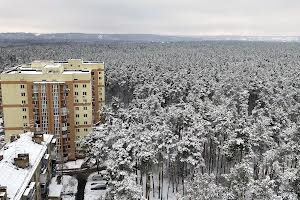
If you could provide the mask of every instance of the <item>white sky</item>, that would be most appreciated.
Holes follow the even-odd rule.
[[[271,35],[294,36],[300,35],[300,0],[0,0],[0,32],[34,32],[39,33],[70,32],[93,33],[145,33],[179,35]]]

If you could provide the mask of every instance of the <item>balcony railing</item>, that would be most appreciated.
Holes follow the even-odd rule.
[[[62,112],[60,112],[61,116],[65,116],[68,115],[68,111],[66,107],[63,107],[63,109],[62,107],[60,111]]]

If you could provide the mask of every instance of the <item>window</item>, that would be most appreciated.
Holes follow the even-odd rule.
[[[86,105],[85,107],[83,107],[84,110],[88,110],[87,109]]]
[[[87,92],[83,92],[83,95],[87,95]]]
[[[81,145],[77,143],[76,146],[79,147]]]
[[[23,126],[26,127],[27,127],[27,123],[24,123]]]
[[[99,79],[101,79],[101,76],[99,76]]]
[[[76,125],[80,124],[78,123],[80,122],[76,122]]]
[[[78,92],[75,92],[75,95],[78,95]]]
[[[86,84],[83,84],[83,88],[86,88]]]
[[[84,121],[84,124],[87,124],[87,121]]]
[[[21,84],[20,86],[23,90],[25,87],[25,85]]]
[[[69,144],[68,147],[69,148],[71,148]]]
[[[76,132],[80,132],[80,129],[76,129]]]
[[[87,114],[84,114],[84,117],[87,117]]]
[[[85,128],[84,131],[87,132],[89,130]]]
[[[75,110],[79,110],[79,107],[75,107]]]
[[[24,111],[28,110],[26,108],[22,108],[22,111],[26,112]]]
[[[23,116],[23,119],[27,119],[27,116]]]
[[[79,114],[76,114],[76,118],[79,118]]]
[[[21,96],[25,96],[26,94],[25,93],[21,93]]]
[[[91,72],[91,75],[94,75],[94,72]]]
[[[97,72],[100,74],[101,74],[101,71]]]
[[[27,102],[24,100],[22,100],[22,104],[25,104]]]
[[[78,88],[78,84],[75,84],[74,87],[77,88]]]
[[[80,101],[77,99],[75,99],[75,103],[78,103]]]

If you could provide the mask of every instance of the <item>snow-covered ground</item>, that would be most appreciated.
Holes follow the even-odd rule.
[[[77,169],[81,168],[81,166],[84,162],[86,160],[82,159],[79,159],[75,161],[69,161],[65,163],[64,164],[64,169]]]
[[[75,161],[69,161],[63,164],[63,169],[80,169],[82,165],[85,161],[85,159],[79,159]],[[61,164],[57,164],[57,169],[60,169],[61,168]]]
[[[91,190],[92,186],[91,184],[97,183],[97,181],[93,181],[92,178],[93,176],[99,174],[96,172],[91,174],[90,175],[88,178],[85,188],[85,192],[84,199],[87,200],[104,200],[106,192],[106,190]]]
[[[62,184],[57,184],[57,180],[56,182],[57,177],[53,177],[49,186],[49,194],[56,193],[59,191],[57,190],[61,190],[61,195],[63,200],[75,200],[76,196],[78,183],[77,179],[71,176],[65,175],[64,175],[62,179]]]
[[[169,181],[168,177],[164,177],[163,182],[164,183],[160,185],[162,192],[162,198],[164,200],[177,200],[177,192],[182,193],[182,185],[178,183],[177,190],[176,192],[176,185],[174,185],[174,191],[173,189],[173,185],[171,181]],[[152,176],[150,176],[150,187],[149,200],[159,200],[161,199],[159,196],[159,177],[158,173],[153,173],[153,179],[152,181]],[[144,175],[142,181],[143,179],[143,196],[146,197],[146,176]],[[138,176],[138,180],[140,180],[140,173],[138,173],[139,177]],[[153,181],[154,183],[154,190],[153,189]],[[153,190],[154,192],[154,194],[153,195]]]

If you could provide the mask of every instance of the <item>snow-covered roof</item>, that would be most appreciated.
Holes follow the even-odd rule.
[[[61,193],[63,189],[63,185],[58,185],[50,184],[49,187],[49,192],[48,196],[53,198],[54,197],[60,197],[61,195]]]
[[[21,134],[19,139],[13,142],[8,144],[1,150],[1,154],[3,154],[3,158],[0,162],[0,185],[7,187],[7,192],[8,198],[13,200],[17,200],[21,198],[33,175],[36,169],[45,153],[47,149],[46,144],[50,143],[53,136],[44,134],[44,141],[42,144],[38,144],[32,141],[32,137],[33,133],[28,132],[28,133]],[[29,167],[24,169],[20,168],[14,165],[14,158],[21,153],[29,153]]]
[[[43,74],[43,72],[39,70],[31,70],[25,69],[27,70],[22,70],[20,67],[19,70],[13,70],[6,73],[9,74]]]
[[[41,70],[33,69],[29,69],[19,68],[16,70],[12,70],[8,72],[5,73],[8,74],[34,74],[32,75],[37,74],[44,74]],[[90,73],[90,70],[86,69],[82,70],[65,70],[61,73],[64,74],[83,74]]]
[[[51,182],[49,186],[49,192],[48,196],[51,197],[60,197],[63,189],[63,185],[61,184],[57,184],[56,179],[56,177],[53,177],[51,180]]]
[[[51,63],[46,65],[45,64],[44,68],[58,68],[62,66],[62,64],[58,63]]]
[[[77,70],[67,70],[62,73],[63,74],[77,74],[90,73],[90,70],[83,70],[85,71]]]

